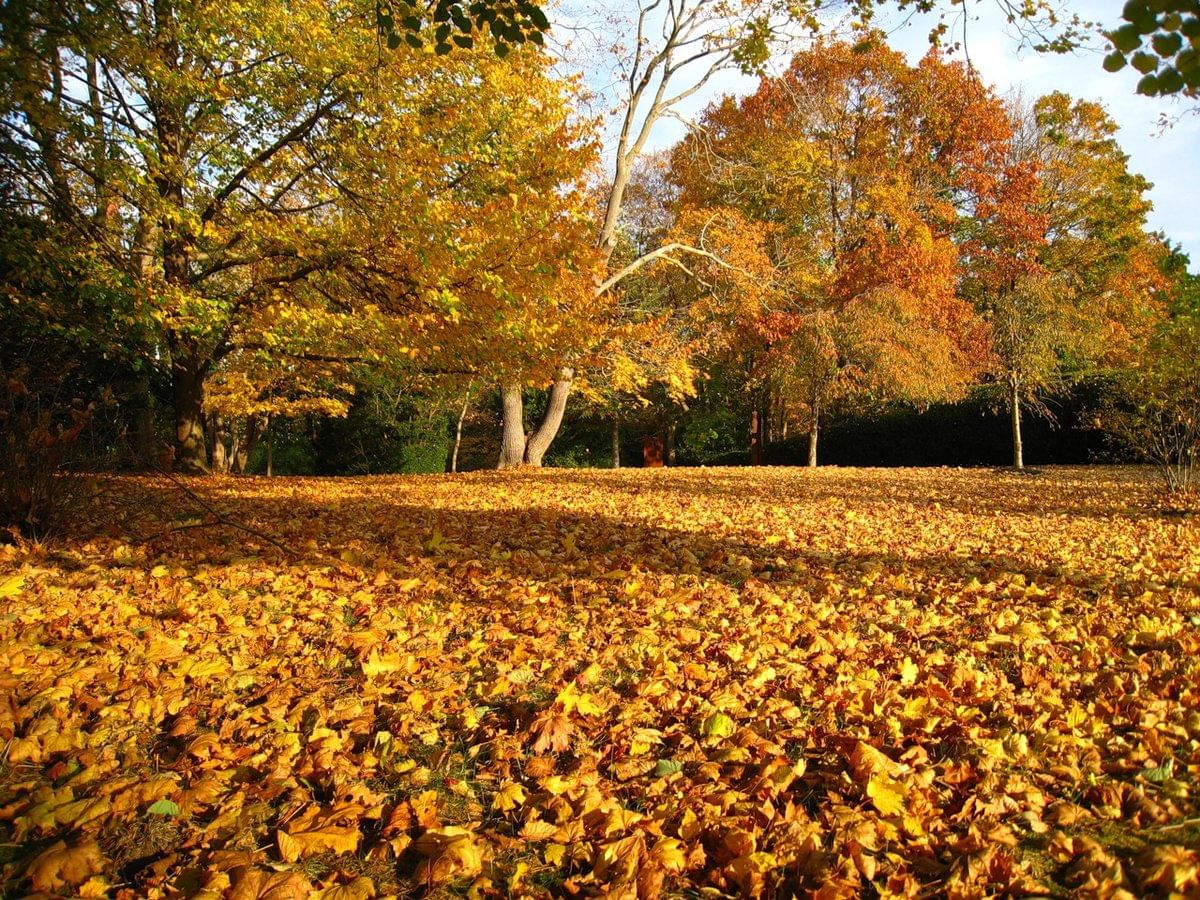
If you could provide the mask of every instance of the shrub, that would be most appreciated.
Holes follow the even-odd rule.
[[[80,436],[91,422],[95,404],[86,407],[81,400],[62,401],[54,384],[31,384],[29,369],[22,368],[9,372],[0,372],[0,485],[0,523],[11,532],[40,539],[65,524],[83,492],[84,478],[71,466]]]

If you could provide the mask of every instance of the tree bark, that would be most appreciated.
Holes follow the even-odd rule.
[[[752,466],[760,466],[762,463],[762,418],[759,410],[755,409],[751,411],[750,428],[750,462]]]
[[[176,447],[175,464],[178,470],[187,474],[204,474],[208,472],[203,409],[203,368],[185,356],[176,356],[172,363],[172,386],[174,410]]]
[[[809,448],[807,465],[811,468],[818,467],[818,448],[820,407],[819,400],[814,399],[812,406],[812,418],[809,433]]]
[[[219,474],[228,474],[230,467],[231,456],[226,446],[227,430],[227,423],[219,414],[213,413],[210,427],[211,445],[210,458],[212,472]]]
[[[1011,416],[1013,455],[1013,467],[1019,470],[1024,468],[1023,447],[1021,428],[1021,414],[1019,384],[1018,378],[1012,377],[1010,381],[1010,395],[1009,399]]]
[[[522,386],[518,383],[510,383],[501,386],[502,412],[502,433],[501,450],[497,468],[502,469],[511,468],[520,466],[524,458],[526,440],[524,431],[523,412],[523,395]]]
[[[619,417],[614,414],[611,425],[612,469],[621,469],[620,454],[620,422]]]
[[[140,468],[148,468],[153,464],[155,456],[155,440],[150,381],[148,376],[141,374],[136,378],[133,388],[133,445],[132,452],[134,464]]]
[[[273,439],[272,416],[268,413],[266,424],[266,470],[265,474],[270,478],[273,474]]]
[[[242,475],[246,474],[249,461],[256,447],[260,434],[259,421],[257,416],[246,416],[244,427],[244,435],[233,458],[233,471]]]
[[[473,381],[468,383],[462,407],[457,420],[455,436],[450,464],[450,473],[457,473],[458,457],[461,444],[463,425],[465,417],[469,407],[471,391],[473,385]]]
[[[677,423],[674,421],[669,421],[666,428],[665,451],[665,455],[664,459],[667,466],[674,466],[676,462],[676,439]]]
[[[573,383],[574,369],[565,366],[560,372],[559,378],[555,381],[550,390],[546,412],[540,425],[527,439],[525,444],[524,463],[529,466],[540,467],[545,453],[558,433],[563,417],[566,405]]]

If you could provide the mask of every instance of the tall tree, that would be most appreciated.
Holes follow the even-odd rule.
[[[479,257],[490,250],[470,229],[490,229],[515,243],[530,232],[503,228],[528,201],[503,142],[519,135],[527,152],[553,134],[568,155],[578,144],[561,130],[562,99],[545,90],[547,61],[535,52],[514,53],[502,62],[486,47],[445,58],[407,51],[381,55],[372,16],[357,3],[302,1],[284,6],[265,0],[238,5],[172,0],[87,6],[32,0],[4,7],[0,129],[11,208],[55,221],[97,260],[132,283],[159,335],[152,354],[168,361],[174,396],[177,462],[186,471],[206,468],[203,404],[205,380],[235,351],[284,352],[290,344],[252,333],[264,319],[296,322],[306,310],[349,319],[368,306],[411,318],[406,333],[413,337],[459,315],[464,295],[492,297],[507,290],[503,278],[483,267]],[[557,206],[557,185],[537,176],[542,163],[535,154],[524,163],[532,188]],[[509,91],[501,102],[480,102],[500,89]],[[536,111],[546,124],[525,135]],[[383,249],[391,256],[384,267],[372,261]],[[411,260],[398,280],[398,255]],[[417,340],[386,349],[412,350]],[[556,161],[543,170],[562,172]]]
[[[1162,247],[1144,231],[1150,184],[1127,169],[1127,158],[1115,141],[1116,126],[1099,105],[1055,93],[1039,99],[1030,109],[1016,108],[1015,137],[994,194],[976,206],[966,242],[968,265],[964,289],[992,326],[996,376],[1005,389],[1005,402],[1011,417],[1014,467],[1023,468],[1022,408],[1039,407],[1039,394],[1091,366],[1127,358],[1156,320]]]
[[[776,273],[771,279],[753,278],[751,290],[737,292],[743,304],[737,333],[750,343],[741,350],[754,355],[750,373],[802,394],[810,426],[810,463],[814,464],[821,412],[838,393],[852,389],[922,401],[947,396],[965,385],[984,357],[987,336],[969,306],[956,296],[956,230],[970,198],[987,189],[987,171],[1001,153],[1008,133],[1003,107],[963,66],[947,63],[934,53],[913,68],[872,34],[857,44],[825,42],[797,56],[782,77],[765,80],[752,97],[715,106],[676,152],[676,175],[682,186],[681,203],[694,211],[682,217],[699,224],[698,240],[711,226],[703,211],[729,211],[756,227]]]

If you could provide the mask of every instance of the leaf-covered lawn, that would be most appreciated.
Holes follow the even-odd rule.
[[[1200,882],[1200,517],[1160,512],[1148,472],[1060,469],[1023,477],[984,470],[764,470],[548,471],[424,478],[207,480],[191,484],[210,504],[292,547],[291,558],[243,530],[186,527],[204,515],[164,481],[121,479],[108,484],[109,516],[128,509],[121,532],[50,549],[0,548],[0,880],[6,891],[138,896],[378,896],[428,891],[490,895],[809,894],[823,897],[1072,893],[1196,896]]]

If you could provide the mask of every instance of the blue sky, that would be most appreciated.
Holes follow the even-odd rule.
[[[1130,157],[1130,168],[1153,182],[1150,228],[1163,231],[1173,243],[1181,244],[1191,257],[1193,271],[1200,270],[1200,118],[1200,101],[1148,98],[1134,94],[1138,74],[1129,68],[1113,75],[1100,68],[1103,53],[1099,39],[1094,48],[1066,55],[1039,53],[1023,45],[1021,39],[1006,23],[996,0],[972,0],[966,25],[966,44],[972,64],[1002,95],[1016,90],[1029,100],[1058,89],[1076,97],[1102,102],[1120,128],[1119,141]],[[874,24],[891,34],[890,43],[915,61],[926,52],[933,17],[903,15],[883,9]],[[734,72],[722,72],[681,111],[685,117],[696,115],[705,105],[724,94],[744,94],[754,89],[757,81]],[[1067,11],[1107,26],[1118,21],[1121,0],[1073,0]],[[683,123],[667,119],[657,124],[649,150],[670,146],[685,132]],[[590,54],[586,65],[589,83],[598,89],[608,73],[600,73],[606,53]],[[613,6],[636,9],[633,0],[618,0]],[[1163,128],[1160,121],[1164,116],[1175,121],[1171,127]],[[950,39],[961,35],[961,23]]]

